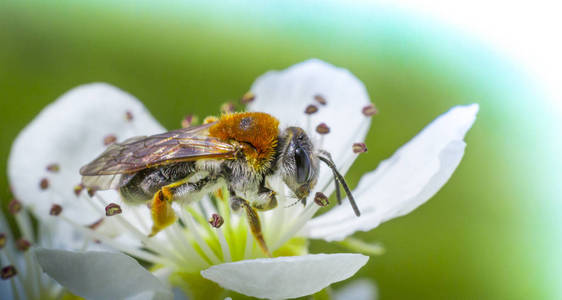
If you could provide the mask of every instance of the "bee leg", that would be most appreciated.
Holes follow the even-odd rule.
[[[151,233],[150,232],[149,237],[156,235],[160,231],[173,223],[178,219],[171,205],[173,198],[173,196],[169,188],[163,187],[156,192],[152,200],[150,210],[151,208],[151,215],[153,222]]]
[[[269,251],[263,236],[261,229],[261,225],[258,213],[253,207],[252,208],[246,200],[244,206],[250,228],[253,235],[262,250],[268,257],[273,257]]]
[[[189,190],[193,189],[192,184],[188,182],[188,178],[186,178],[165,186],[164,186],[154,194],[151,204],[151,214],[153,222],[151,233],[149,234],[149,238],[155,235],[160,231],[172,224],[178,219],[171,205],[177,194],[181,194],[184,190],[189,189]]]
[[[246,213],[247,219],[253,236],[262,250],[268,257],[273,257],[269,251],[261,230],[261,223],[257,211],[252,207],[248,201],[239,197],[235,196],[231,196],[231,207],[234,209],[243,207]]]
[[[252,204],[253,207],[259,210],[263,211],[270,210],[276,207],[277,207],[278,204],[276,196],[276,193],[272,190],[264,186],[264,181],[260,186],[258,197],[262,201],[258,201]]]
[[[178,219],[171,205],[173,201],[187,194],[201,191],[206,186],[209,184],[213,184],[218,179],[215,177],[206,177],[197,182],[193,183],[188,182],[189,178],[188,177],[171,184],[161,187],[155,194],[151,203],[151,214],[153,222],[152,230],[148,237],[155,236],[158,232],[172,224]]]

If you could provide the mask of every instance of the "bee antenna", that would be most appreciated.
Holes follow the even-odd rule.
[[[325,156],[319,155],[318,157],[321,161],[327,165],[332,171],[337,185],[338,185],[338,181],[341,184],[349,199],[351,205],[354,211],[355,215],[359,217],[360,213],[359,209],[351,192],[343,176],[338,172],[334,162],[332,161],[331,156],[328,152],[321,150],[320,153]],[[337,194],[338,198],[338,202],[340,202],[339,198],[342,197]],[[337,191],[339,187],[335,190]]]
[[[342,203],[341,192],[339,183],[336,173],[335,168],[332,168],[333,177],[335,186],[336,197],[337,199],[338,205],[341,205]],[[319,150],[319,154],[320,153],[323,155],[335,166],[335,163],[334,163],[330,153],[324,150]]]

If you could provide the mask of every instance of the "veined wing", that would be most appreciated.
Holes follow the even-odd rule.
[[[92,176],[126,174],[137,172],[144,169],[168,164],[176,162],[192,161],[203,158],[208,158],[227,159],[234,158],[235,150],[234,146],[217,138],[208,135],[208,129],[215,123],[210,123],[204,125],[182,129],[172,131],[147,137],[136,137],[128,139],[121,143],[116,143],[109,146],[100,156],[90,163],[80,169],[80,174],[84,176]]]

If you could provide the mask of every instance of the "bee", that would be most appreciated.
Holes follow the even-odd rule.
[[[279,176],[301,203],[306,204],[306,200],[317,182],[319,171],[319,162],[323,162],[332,170],[339,204],[341,200],[339,185],[343,186],[357,217],[360,213],[343,176],[338,172],[329,152],[315,148],[304,130],[298,127],[289,127],[280,132],[278,120],[269,114],[258,112],[242,112],[222,115],[217,121],[197,126],[180,129],[156,135],[135,137],[110,145],[100,156],[80,169],[84,186],[98,190],[117,189],[125,202],[149,203],[153,225],[150,237],[175,222],[177,218],[171,205],[174,200],[189,204],[225,186],[230,194],[230,206],[235,210],[244,208],[252,234],[266,255],[270,254],[262,234],[257,210],[270,210],[277,206],[276,194],[267,184],[269,177]]]

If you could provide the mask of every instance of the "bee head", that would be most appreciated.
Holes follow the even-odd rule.
[[[317,181],[319,170],[319,166],[318,159],[314,153],[313,145],[303,129],[296,127],[288,127],[282,134],[280,138],[280,150],[279,169],[284,182],[291,189],[301,202],[305,203],[307,197]]]

